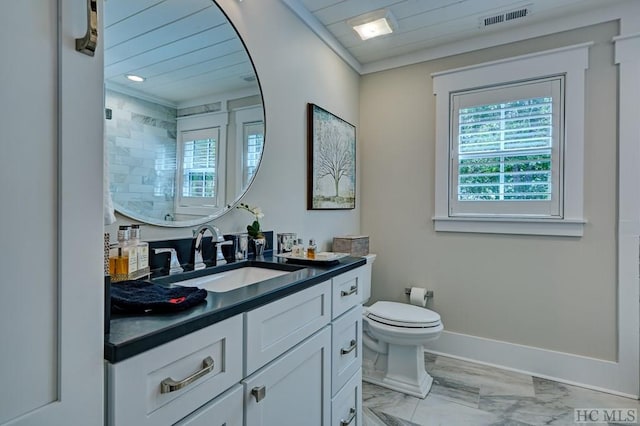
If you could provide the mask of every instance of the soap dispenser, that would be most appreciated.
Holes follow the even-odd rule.
[[[141,232],[140,225],[136,224],[131,226],[131,246],[135,248],[137,256],[136,274],[136,278],[149,274],[150,270],[149,265],[149,246],[147,242],[141,241]]]

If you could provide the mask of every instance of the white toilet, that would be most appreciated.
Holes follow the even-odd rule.
[[[422,398],[426,397],[434,380],[425,370],[423,344],[430,340],[437,339],[444,328],[439,314],[425,308],[404,303],[379,301],[363,310],[363,380],[387,388]],[[366,258],[369,274],[376,255],[367,255]],[[363,292],[363,304],[370,298],[370,287]]]

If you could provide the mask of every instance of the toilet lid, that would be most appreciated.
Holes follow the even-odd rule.
[[[367,308],[367,315],[370,319],[387,324],[406,327],[432,327],[437,326],[442,322],[439,314],[433,311],[417,306],[401,303],[385,301],[379,301]]]

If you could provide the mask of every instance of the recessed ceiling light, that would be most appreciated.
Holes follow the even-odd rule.
[[[388,22],[385,18],[381,18],[374,21],[359,25],[353,26],[353,28],[358,34],[362,40],[365,40],[379,36],[392,33],[393,31]]]
[[[131,74],[127,74],[126,77],[128,79],[131,81],[136,82],[144,82],[146,79],[143,77],[136,75]]]
[[[390,11],[383,9],[381,10],[375,11],[350,19],[347,22],[359,36],[361,40],[365,40],[392,33],[397,24]]]

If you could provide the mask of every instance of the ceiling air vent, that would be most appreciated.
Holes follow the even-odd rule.
[[[485,27],[493,25],[507,22],[526,17],[531,15],[531,7],[532,6],[529,5],[516,9],[487,16],[481,17],[480,20],[480,28]]]
[[[504,14],[501,14],[489,17],[485,17],[483,20],[483,26],[487,26],[499,23],[504,22],[505,16]]]
[[[526,17],[529,13],[529,9],[527,8],[523,8],[521,9],[505,13],[505,21],[508,21],[520,18]]]

